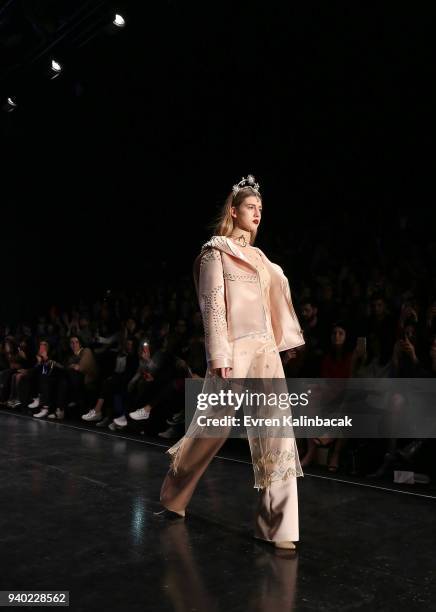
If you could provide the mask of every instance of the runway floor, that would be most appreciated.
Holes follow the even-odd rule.
[[[164,522],[151,514],[159,509],[159,489],[169,463],[164,443],[99,430],[87,425],[38,421],[30,417],[0,410],[1,557],[0,572],[1,590],[69,590],[71,611],[212,611],[371,610],[434,610],[436,598],[435,523],[436,499],[429,495],[389,490],[382,486],[363,486],[332,478],[307,474],[299,479],[300,541],[297,553],[281,551],[252,539],[251,531],[256,492],[252,487],[252,468],[249,463],[228,458],[214,459],[194,495],[186,522]]]

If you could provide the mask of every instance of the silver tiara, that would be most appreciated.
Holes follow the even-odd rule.
[[[249,187],[254,191],[260,195],[260,189],[259,184],[255,181],[255,177],[250,174],[245,178],[243,177],[240,182],[234,185],[232,189],[234,197],[240,190],[244,188]]]

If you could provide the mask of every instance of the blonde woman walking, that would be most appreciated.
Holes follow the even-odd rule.
[[[204,324],[206,354],[208,366],[203,388],[216,379],[285,379],[279,352],[289,350],[304,344],[303,334],[293,307],[289,285],[281,267],[271,262],[262,251],[253,245],[262,219],[262,199],[258,183],[250,174],[234,186],[225,203],[213,235],[204,245],[194,263],[194,279]],[[258,491],[258,503],[255,518],[254,534],[256,538],[269,542],[280,548],[294,549],[299,536],[297,477],[303,476],[295,439],[292,433],[283,437],[254,434],[247,430],[254,470],[254,486]],[[199,480],[227,437],[202,437],[196,413],[184,437],[167,451],[173,459],[162,486],[160,500],[165,509],[156,514],[171,518],[182,518]]]

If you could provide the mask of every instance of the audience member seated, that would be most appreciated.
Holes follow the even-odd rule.
[[[149,419],[151,412],[155,407],[168,405],[169,401],[176,390],[174,382],[177,377],[178,359],[174,354],[167,349],[167,335],[162,347],[155,351],[150,349],[148,344],[143,347],[143,361],[137,373],[129,386],[129,391],[125,408],[125,414],[115,419],[114,423],[116,427],[126,427],[130,421],[145,421]]]
[[[107,426],[114,420],[114,400],[117,395],[124,402],[127,391],[128,384],[135,374],[138,368],[139,361],[137,344],[134,339],[125,338],[123,347],[116,353],[113,374],[104,380],[101,386],[99,395],[95,406],[87,413],[81,416],[83,420],[89,422],[97,422],[97,425],[102,427]]]
[[[2,404],[6,404],[10,395],[12,377],[17,373],[21,366],[23,361],[23,357],[20,353],[18,345],[14,338],[8,335],[4,340],[3,344],[2,355],[3,369],[0,373],[0,401]]]
[[[17,408],[22,405],[26,405],[29,403],[32,391],[32,383],[34,382],[32,376],[35,363],[35,359],[31,352],[28,340],[23,337],[18,346],[14,362],[17,367],[12,374],[10,381],[10,389],[9,398],[7,402],[7,406],[13,408]]]
[[[81,413],[84,411],[87,397],[89,393],[95,390],[95,385],[97,381],[97,365],[92,350],[88,348],[83,347],[81,339],[76,334],[70,337],[70,352],[57,379],[56,410],[48,414],[48,418],[64,419],[66,407],[75,408]],[[38,419],[47,416],[47,408],[43,407],[40,412],[34,415]]]
[[[347,337],[347,326],[341,322],[337,322],[332,325],[330,350],[324,355],[321,365],[321,378],[345,379],[351,377],[353,353],[350,349],[350,343]],[[317,438],[312,438],[308,439],[307,451],[303,458],[301,463],[303,467],[310,465],[314,459],[318,448],[321,447],[331,447],[331,451],[328,466],[329,472],[336,472],[339,466],[340,454],[345,442],[345,438],[335,438],[330,435]],[[336,385],[329,385],[318,400],[322,403],[323,414],[330,404],[337,406],[344,391],[344,384],[340,382]]]
[[[34,417],[41,418],[53,413],[56,407],[57,386],[64,369],[63,365],[55,359],[55,353],[46,340],[40,340],[39,345],[38,352],[36,356],[36,363],[34,370],[36,381],[35,387],[36,395],[32,403],[28,406],[30,410],[35,410]]]

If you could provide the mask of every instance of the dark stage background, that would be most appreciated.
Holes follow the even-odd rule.
[[[19,107],[0,116],[3,155],[1,205],[3,267],[2,317],[31,313],[42,305],[102,291],[109,287],[140,287],[156,274],[190,275],[193,259],[210,233],[208,226],[234,182],[252,172],[260,182],[264,197],[264,214],[257,244],[275,261],[281,262],[280,244],[292,255],[282,262],[291,280],[303,265],[293,246],[327,232],[338,257],[346,260],[350,249],[364,260],[399,231],[409,233],[427,245],[434,239],[434,24],[429,15],[412,15],[397,4],[394,13],[374,7],[253,2],[218,2],[198,3],[122,1],[114,4],[40,0],[2,3],[1,22],[1,96],[18,95]],[[70,35],[56,42],[60,24],[74,24],[73,13],[79,5],[122,13],[127,27],[112,34],[91,27],[88,41],[81,46]],[[64,73],[52,82],[43,73],[52,55],[64,63]]]

